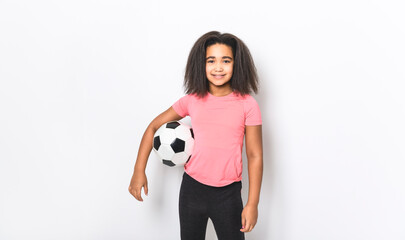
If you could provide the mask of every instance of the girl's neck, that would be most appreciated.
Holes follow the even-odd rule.
[[[233,92],[230,86],[226,87],[216,87],[210,86],[210,90],[209,91],[211,95],[215,96],[220,97],[228,95]]]

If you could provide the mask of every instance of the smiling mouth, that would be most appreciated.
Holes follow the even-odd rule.
[[[227,74],[216,75],[218,74],[212,74],[213,77],[218,79],[222,78]]]

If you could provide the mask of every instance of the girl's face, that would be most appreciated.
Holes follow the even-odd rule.
[[[230,80],[232,76],[234,63],[233,58],[232,48],[226,45],[217,43],[206,48],[206,75],[210,85],[210,89],[213,87],[219,87],[223,86],[230,87]]]

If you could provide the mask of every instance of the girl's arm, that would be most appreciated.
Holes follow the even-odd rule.
[[[262,137],[262,125],[257,125],[255,126],[246,126],[245,133],[246,154],[248,159],[248,165],[249,187],[248,200],[242,213],[242,232],[250,232],[254,227],[257,221],[258,213],[258,205],[259,201],[263,170],[263,160]]]
[[[128,189],[131,194],[139,201],[143,201],[141,194],[141,190],[143,186],[144,192],[147,196],[148,192],[147,179],[145,173],[145,171],[148,159],[153,146],[153,137],[158,128],[165,123],[171,121],[175,121],[183,118],[177,114],[171,106],[170,108],[165,111],[157,116],[148,126],[143,135],[138,152],[137,160],[136,161],[132,178]]]

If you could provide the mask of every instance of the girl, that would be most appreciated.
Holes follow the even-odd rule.
[[[261,185],[263,164],[262,155],[262,142],[261,113],[257,103],[250,93],[258,91],[258,80],[255,67],[249,51],[245,44],[234,35],[213,31],[205,34],[198,39],[191,50],[186,67],[184,83],[187,95],[180,98],[168,109],[159,115],[149,124],[142,138],[133,174],[129,188],[129,192],[138,200],[142,202],[141,188],[147,196],[148,190],[147,179],[145,172],[147,161],[152,148],[153,136],[157,129],[163,124],[170,121],[178,120],[190,115],[195,139],[195,144],[191,158],[184,166],[185,171],[181,185],[179,199],[179,210],[181,234],[181,240],[204,240],[208,218],[212,220],[217,235],[219,240],[235,240],[244,239],[244,233],[252,230],[257,222],[259,197]],[[242,161],[242,148],[244,135],[248,162],[249,188],[248,200],[244,208],[241,197]]]

